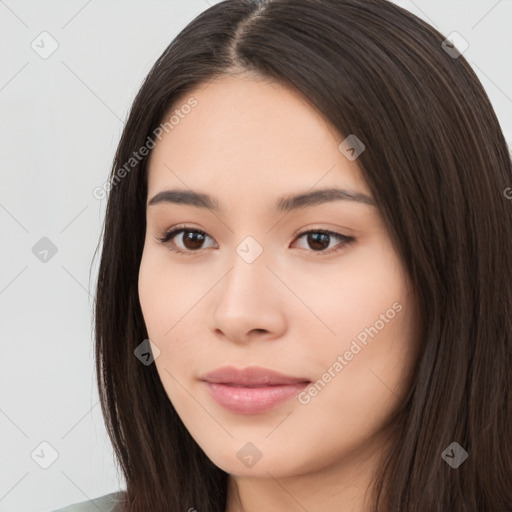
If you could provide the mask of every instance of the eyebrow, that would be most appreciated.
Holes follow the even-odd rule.
[[[365,194],[340,188],[326,188],[300,194],[282,197],[277,201],[276,208],[276,212],[287,212],[334,201],[341,200],[355,202],[375,207],[376,205],[374,200]],[[189,190],[183,190],[175,189],[173,190],[165,190],[158,193],[148,202],[148,206],[164,203],[182,204],[219,211],[221,210],[218,203],[217,199],[205,193],[197,192]]]

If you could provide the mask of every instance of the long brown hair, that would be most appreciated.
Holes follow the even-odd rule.
[[[397,251],[412,282],[421,308],[422,344],[410,392],[395,420],[399,438],[371,486],[376,511],[403,512],[504,512],[512,510],[512,278],[512,203],[503,191],[512,186],[512,164],[506,143],[488,96],[463,55],[450,54],[442,44],[446,37],[407,11],[384,0],[226,0],[206,9],[183,29],[154,64],[133,103],[114,160],[111,174],[95,305],[96,366],[101,405],[108,433],[128,487],[120,510],[127,512],[225,511],[228,474],[213,464],[187,431],[164,390],[154,364],[144,366],[133,352],[148,337],[138,298],[138,271],[145,239],[148,157],[130,160],[143,146],[148,146],[170,109],[195,88],[222,74],[243,71],[293,86],[305,96],[342,135],[355,134],[367,147],[357,161],[387,225]],[[455,469],[441,455],[455,441],[468,453],[468,459]]]

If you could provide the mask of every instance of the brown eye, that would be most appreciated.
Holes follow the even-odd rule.
[[[336,245],[343,247],[355,241],[353,237],[346,236],[341,234],[326,230],[310,230],[298,235],[297,240],[305,237],[306,243],[313,251],[322,254],[329,254],[338,250],[336,247],[332,250],[325,251],[330,245],[331,239],[336,239],[340,242]]]
[[[314,250],[322,250],[326,249],[329,245],[330,239],[330,235],[323,233],[309,233],[305,236],[307,236],[307,242],[310,247]]]
[[[178,227],[167,232],[161,237],[156,238],[163,244],[168,246],[171,251],[181,254],[192,254],[199,251],[202,247],[206,238],[211,238],[205,232],[195,229],[184,227]],[[182,233],[181,237],[177,236]]]
[[[211,238],[208,234],[200,230],[185,226],[178,226],[166,232],[162,236],[156,238],[163,244],[168,246],[169,250],[181,255],[193,255],[201,252],[205,248],[204,244],[207,238]],[[319,255],[327,255],[333,253],[354,242],[355,238],[347,236],[327,230],[322,230],[318,229],[304,232],[297,237],[298,241],[302,238],[306,239],[307,249]],[[332,250],[328,250],[331,246],[331,240],[339,240]],[[177,236],[181,234],[181,237]]]
[[[205,234],[201,232],[188,230],[182,230],[183,236],[181,240],[184,245],[186,249],[192,250],[196,250],[201,248],[201,246],[204,242],[204,238]]]

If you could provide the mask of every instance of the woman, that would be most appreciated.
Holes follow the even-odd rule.
[[[227,0],[204,11],[179,34],[154,65],[136,97],[118,147],[110,179],[96,302],[96,346],[97,372],[103,415],[127,484],[127,491],[102,497],[102,511],[276,511],[503,512],[512,510],[511,380],[508,371],[512,358],[512,210],[505,191],[512,185],[512,164],[496,115],[475,73],[444,36],[410,13],[384,0]],[[62,510],[92,510],[99,504],[88,502]]]

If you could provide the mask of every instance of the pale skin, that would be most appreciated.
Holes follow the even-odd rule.
[[[248,75],[229,75],[197,88],[182,100],[194,96],[198,105],[158,142],[150,157],[148,172],[148,201],[163,190],[176,189],[206,193],[216,199],[221,210],[164,202],[147,206],[147,229],[139,276],[139,297],[149,337],[161,352],[154,362],[167,394],[188,431],[211,460],[229,474],[227,512],[295,511],[362,512],[369,510],[365,494],[372,475],[389,446],[387,425],[409,390],[413,365],[418,353],[418,318],[411,286],[376,205],[337,199],[286,212],[275,210],[279,198],[335,186],[373,198],[356,160],[350,161],[337,147],[345,139],[295,90]],[[209,396],[200,375],[227,364],[242,368],[254,365],[317,382],[331,368],[331,380],[305,404],[294,397],[264,413],[244,415],[226,410]],[[360,332],[376,323],[396,303],[402,306],[364,346],[349,360],[344,356]],[[250,235],[263,251],[251,264],[237,253],[237,247]],[[302,233],[321,229],[355,238],[349,245],[334,236],[325,237],[323,246]],[[256,446],[262,457],[250,468],[236,454],[249,442]],[[184,224],[188,227],[165,244],[156,240],[172,227]],[[192,229],[207,234],[191,243],[186,238]],[[338,372],[332,367],[340,354],[346,363]],[[168,250],[173,247],[190,255],[181,255]]]

